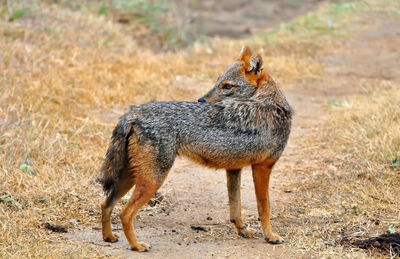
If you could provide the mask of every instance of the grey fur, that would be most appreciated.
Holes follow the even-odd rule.
[[[106,193],[111,194],[124,171],[127,161],[134,158],[127,157],[127,147],[130,135],[135,134],[140,144],[147,144],[152,146],[157,153],[155,162],[158,177],[161,183],[165,173],[172,167],[176,156],[181,155],[186,156],[211,167],[218,168],[235,169],[240,168],[241,161],[250,164],[259,162],[263,159],[270,157],[279,158],[285,148],[290,132],[293,111],[286,99],[279,89],[275,82],[271,77],[258,89],[250,83],[240,74],[239,69],[244,62],[235,62],[218,81],[213,89],[203,97],[206,99],[217,96],[217,102],[196,103],[192,102],[155,102],[137,106],[131,106],[129,112],[122,116],[113,133],[112,139],[103,168],[103,186]],[[234,89],[220,89],[225,79],[235,83]],[[105,172],[105,168],[113,168],[111,172]]]

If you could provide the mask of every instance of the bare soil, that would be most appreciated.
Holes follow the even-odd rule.
[[[139,254],[131,251],[122,231],[118,216],[119,207],[114,211],[113,226],[120,237],[119,242],[111,244],[102,242],[100,224],[65,235],[71,240],[89,243],[101,250],[106,255],[125,257],[168,258],[208,258],[212,257],[247,258],[287,258],[300,257],[311,258],[313,254],[303,254],[286,244],[272,245],[265,243],[260,232],[250,239],[245,239],[238,236],[229,220],[228,199],[226,189],[225,171],[207,169],[184,159],[178,159],[165,183],[159,191],[165,199],[153,207],[149,206],[144,210],[140,211],[135,221],[135,228],[138,239],[154,245],[150,253]],[[339,40],[341,44],[335,55],[323,57],[321,61],[324,65],[326,75],[323,79],[309,84],[300,83],[290,89],[286,89],[285,93],[296,112],[292,133],[288,146],[273,172],[270,193],[272,201],[272,225],[274,230],[286,239],[291,239],[278,229],[284,220],[275,216],[281,214],[294,196],[301,195],[294,190],[287,190],[281,186],[285,183],[308,180],[286,171],[289,166],[307,162],[308,158],[302,155],[304,149],[313,147],[304,147],[301,143],[304,135],[313,133],[309,129],[322,124],[326,117],[327,98],[341,98],[361,91],[361,87],[352,83],[355,79],[384,78],[396,81],[400,81],[400,49],[400,24],[398,20],[366,15],[361,19],[375,19],[376,27],[347,39]],[[244,221],[261,232],[258,216],[250,168],[244,168],[242,179],[242,210]],[[221,32],[225,35],[234,36],[239,32],[225,32],[226,28],[236,27],[226,20],[226,26],[215,26],[215,35]],[[244,4],[244,1],[235,1],[230,5],[222,1],[220,5],[215,4],[215,9],[222,8],[228,10]],[[270,10],[279,9],[281,4],[290,4],[286,1],[270,1]],[[293,8],[293,12],[282,17],[282,20],[292,17],[305,10],[300,8]],[[233,10],[228,15],[234,20],[244,20]],[[193,230],[190,225],[203,226],[206,231]],[[207,6],[209,1],[204,1],[201,5]],[[243,24],[243,30],[251,25]],[[316,1],[307,1],[311,5]],[[253,3],[263,1],[249,1]],[[215,25],[219,21],[215,18]]]
[[[305,13],[316,8],[322,3],[329,1],[323,0],[266,0],[234,0],[236,1],[226,0],[219,1],[213,0],[200,1],[186,0],[173,0],[179,10],[179,15],[181,18],[191,20],[193,29],[200,33],[204,33],[208,36],[214,36],[236,38],[243,38],[260,29],[271,28],[278,26],[281,22],[290,20],[301,14]]]

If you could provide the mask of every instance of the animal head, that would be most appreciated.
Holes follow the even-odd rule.
[[[233,99],[242,100],[248,99],[255,95],[257,92],[263,85],[268,78],[268,74],[263,69],[263,61],[261,57],[258,53],[254,55],[252,54],[250,49],[248,46],[244,46],[241,51],[238,60],[229,67],[222,76],[219,77],[214,87],[205,95],[197,100],[200,102],[218,102],[229,98]]]

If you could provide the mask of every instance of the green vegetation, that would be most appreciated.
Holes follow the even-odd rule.
[[[13,12],[10,17],[9,20],[10,22],[22,17],[23,16],[25,15],[26,11],[26,9],[22,8],[23,9],[19,9]]]

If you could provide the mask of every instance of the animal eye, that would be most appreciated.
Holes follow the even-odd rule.
[[[221,87],[224,89],[230,89],[234,87],[234,85],[230,84],[225,84]]]

